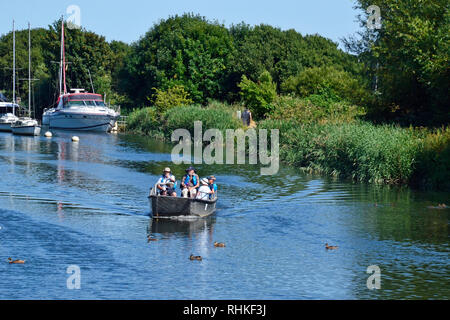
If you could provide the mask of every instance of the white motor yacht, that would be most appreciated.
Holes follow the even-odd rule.
[[[72,89],[69,94],[66,89],[66,67],[65,56],[64,33],[64,19],[61,20],[61,56],[59,78],[60,87],[59,92],[59,98],[56,103],[56,107],[46,110],[43,114],[42,121],[43,125],[48,125],[50,129],[80,130],[87,131],[109,132],[115,126],[120,114],[107,106],[103,100],[102,95],[94,93],[89,93],[82,89]],[[93,92],[94,89],[91,81]]]
[[[44,112],[43,117],[43,124],[48,125],[50,129],[57,129],[76,130],[91,131],[108,132],[113,128],[120,115],[112,109],[107,107],[100,94],[89,93],[85,93],[83,89],[73,89],[71,94],[64,94],[60,96],[57,106]]]

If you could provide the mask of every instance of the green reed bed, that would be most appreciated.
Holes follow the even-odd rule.
[[[260,123],[260,128],[272,129],[276,128],[280,129],[280,158],[287,163],[311,172],[318,172],[331,175],[351,178],[356,181],[362,181],[374,183],[405,184],[418,184],[429,187],[448,188],[450,176],[450,156],[449,152],[450,138],[450,128],[431,131],[424,129],[402,128],[390,125],[376,126],[367,122],[357,121],[349,123],[322,123],[301,124],[295,121],[267,120]]]
[[[151,107],[139,109],[135,109],[129,116],[127,123],[127,131],[134,133],[157,137],[170,138],[173,131],[181,128],[189,130],[192,136],[194,133],[194,121],[202,121],[203,132],[211,128],[215,128],[225,132],[226,129],[235,129],[243,127],[241,123],[234,115],[235,113],[234,107],[215,102],[207,107],[203,107],[195,105],[175,107],[170,109],[161,115],[157,113],[156,109]]]

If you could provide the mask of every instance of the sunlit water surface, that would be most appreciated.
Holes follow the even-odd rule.
[[[164,167],[170,166],[179,179],[184,172],[184,166],[174,166],[171,162],[171,146],[150,139],[123,135],[78,133],[80,143],[71,143],[71,132],[55,132],[52,139],[41,137],[20,137],[0,132],[0,299],[420,299],[450,299],[449,264],[449,210],[429,209],[439,203],[450,203],[449,194],[419,192],[404,188],[390,188],[348,183],[315,176],[308,176],[290,168],[283,167],[277,176],[261,177],[257,166],[199,166],[200,176],[216,174],[220,188],[219,210],[212,218],[190,222],[151,221],[147,196],[149,187],[153,184]],[[67,267],[75,264],[81,269],[81,290],[70,290],[67,286]],[[367,289],[367,266],[376,265],[381,268],[381,290]],[[7,257],[26,259],[25,265],[9,265]],[[335,252],[323,249],[325,242],[340,246]],[[203,256],[203,261],[189,261],[190,253]],[[213,241],[226,242],[226,248],[214,248]],[[147,235],[155,236],[160,241],[147,243]]]

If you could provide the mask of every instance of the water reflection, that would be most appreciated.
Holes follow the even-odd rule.
[[[215,217],[209,217],[204,219],[183,220],[171,219],[155,219],[157,218],[150,219],[148,231],[149,231],[148,235],[150,236],[158,234],[165,237],[178,236],[186,236],[191,237],[195,234],[201,234],[203,233],[208,235],[208,237],[212,239],[215,221]]]

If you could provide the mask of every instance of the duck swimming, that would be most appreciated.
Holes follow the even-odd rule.
[[[12,260],[11,256],[9,259],[8,257],[8,262],[11,264],[24,264],[25,262],[25,260],[21,260],[17,259],[18,260]]]
[[[192,262],[193,260],[202,261],[202,257],[200,256],[194,256],[192,253],[189,258]]]
[[[327,242],[325,245],[325,248],[328,250],[334,250],[338,249],[338,246],[329,246]]]
[[[159,240],[155,238],[153,238],[150,236],[148,236],[148,243],[150,242],[154,242]]]
[[[225,243],[214,242],[214,247],[226,247]]]

